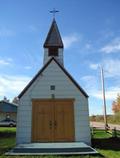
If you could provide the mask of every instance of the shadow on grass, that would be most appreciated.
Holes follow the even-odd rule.
[[[92,144],[93,148],[103,149],[107,150],[120,151],[120,138],[116,138],[110,137],[112,138],[105,138],[101,139],[103,138],[97,139],[99,138],[92,139]]]
[[[17,136],[16,135],[16,133],[15,132],[11,133],[9,132],[3,133],[5,132],[0,132],[0,139],[3,138],[9,138]]]

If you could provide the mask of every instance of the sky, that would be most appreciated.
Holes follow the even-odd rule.
[[[56,19],[64,45],[64,63],[65,67],[68,71],[86,92],[89,96],[89,109],[90,115],[99,114],[103,114],[103,105],[100,70],[100,66],[102,66],[104,70],[105,88],[106,95],[107,113],[112,114],[112,103],[116,98],[118,93],[120,93],[120,22],[120,0],[47,0],[18,0],[20,1],[12,0],[0,0],[0,101],[5,96],[12,101],[13,98],[18,95],[43,65],[43,58],[44,52],[43,45],[51,24],[53,16],[48,12],[54,8],[60,11],[56,15]]]

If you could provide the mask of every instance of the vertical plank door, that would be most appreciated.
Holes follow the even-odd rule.
[[[35,142],[61,142],[74,141],[74,110],[73,101],[71,100],[61,100],[55,99],[53,100],[33,100],[32,111],[32,141]]]
[[[68,101],[65,100],[61,101],[55,101],[54,108],[54,115],[55,113],[54,122],[54,141],[74,141],[74,114],[73,103],[72,101]]]
[[[46,101],[35,100],[34,102],[33,100],[33,107],[32,111],[33,109],[32,116],[33,114],[32,119],[33,117],[32,122],[32,141],[35,142],[49,142],[53,141],[54,137],[54,133],[53,129],[54,131],[52,124],[53,126],[54,114],[52,102]]]

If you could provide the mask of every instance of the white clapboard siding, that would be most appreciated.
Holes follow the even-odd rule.
[[[29,88],[21,98],[20,101],[18,109],[18,115],[17,119],[18,123],[17,134],[17,143],[30,143],[31,141],[31,132],[32,126],[31,128],[32,112],[32,104],[31,100],[34,98],[42,98],[40,99],[47,98],[51,98],[51,94],[55,94],[55,98],[73,98],[75,99],[74,106],[75,126],[75,141],[82,141],[88,144],[90,144],[91,143],[89,123],[88,104],[88,100],[78,89],[55,62],[53,59],[52,61],[48,66]],[[50,89],[50,85],[55,85],[55,91],[51,90]]]

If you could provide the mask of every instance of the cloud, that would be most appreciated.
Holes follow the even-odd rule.
[[[11,64],[7,61],[0,59],[0,65],[8,65]]]
[[[102,61],[100,62],[102,63],[92,63],[89,65],[91,69],[100,71],[98,67],[100,65],[102,65],[104,69],[104,76],[105,78],[109,78],[109,83],[111,81],[113,85],[116,85],[114,86],[110,86],[106,87],[106,99],[109,100],[115,100],[118,93],[120,93],[120,79],[119,81],[120,75],[120,59],[106,59]],[[92,80],[88,81],[90,80],[84,80],[85,82],[85,86],[90,85],[88,84],[92,85],[88,87],[90,89],[88,89],[90,96],[94,97],[98,99],[102,99],[103,98],[102,93],[102,88],[99,86],[98,88],[98,84],[101,84],[101,81],[100,81],[97,83],[94,81],[95,80],[97,80],[97,75],[96,77],[94,76],[94,80]],[[114,81],[113,83],[110,79],[114,80]],[[94,87],[91,86],[94,84]],[[106,80],[107,82],[107,79]]]
[[[120,77],[120,60],[118,59],[107,59],[103,61],[104,69],[105,69],[105,73],[106,77]]]
[[[33,67],[29,66],[25,66],[24,68],[28,70],[29,70]]]
[[[107,90],[105,91],[105,95],[107,100],[115,100],[118,93],[120,94],[120,87],[116,86],[118,87],[111,87]],[[103,99],[102,90],[100,91],[101,90],[97,91],[93,91],[91,94],[91,96],[95,97],[99,99]]]
[[[13,60],[11,58],[7,58],[5,59],[0,59],[0,66],[6,66],[11,65]]]
[[[96,76],[88,75],[89,76],[84,76],[80,79],[83,81],[84,87],[90,96],[93,96],[93,92],[98,91],[100,85],[97,77]]]
[[[30,80],[31,78],[27,76],[15,76],[5,75],[1,75],[0,78],[0,94],[1,100],[5,95],[9,100],[9,98],[11,99],[20,93],[22,90],[27,84]]]
[[[120,51],[120,37],[118,38],[113,39],[113,40],[102,48],[99,50],[105,53],[116,53]]]
[[[84,86],[90,97],[94,97],[98,99],[103,99],[102,90],[101,81],[98,77],[94,76],[85,76],[80,79],[84,82]],[[107,87],[105,91],[106,96],[106,100],[115,100],[118,93],[120,93],[120,84],[117,85],[112,87]]]
[[[91,86],[93,90],[94,87],[94,85],[96,89],[96,77],[91,75],[86,75],[88,76],[84,76],[80,79],[83,80],[85,82],[90,83],[87,85],[87,89],[89,86],[91,89]],[[93,85],[93,83],[94,83],[94,84]]]
[[[116,77],[120,77],[120,60],[118,59],[106,59],[102,61],[100,62],[102,63],[92,63],[88,66],[92,69],[95,70],[99,69],[100,64],[102,67],[103,67],[105,75],[105,77],[110,78],[111,77],[115,78]]]
[[[85,49],[86,49],[90,50],[92,47],[93,46],[89,43],[86,43],[85,45]]]
[[[89,66],[91,69],[96,70],[98,69],[99,65],[100,64],[93,64],[92,62]]]
[[[71,47],[74,43],[79,41],[79,37],[75,34],[70,34],[72,35],[64,36],[63,39],[64,46],[67,50],[67,48]]]
[[[15,32],[12,30],[5,28],[0,28],[0,37],[4,37],[13,36],[15,35]]]

